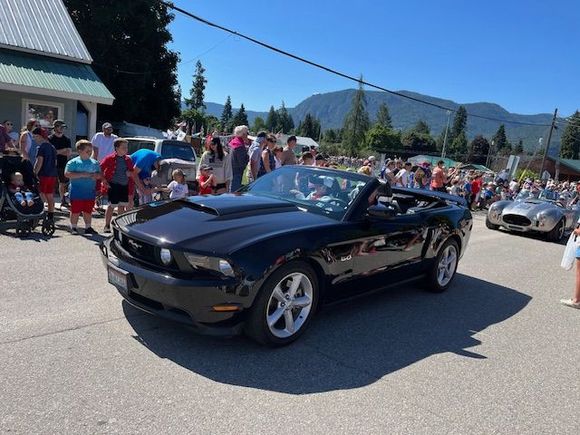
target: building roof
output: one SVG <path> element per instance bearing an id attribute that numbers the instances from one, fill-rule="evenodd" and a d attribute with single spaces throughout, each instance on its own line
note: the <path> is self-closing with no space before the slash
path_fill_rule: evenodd
<path id="1" fill-rule="evenodd" d="M 441 158 L 440 156 L 418 155 L 407 159 L 414 164 L 429 163 L 433 166 L 436 165 L 439 160 L 443 160 L 446 167 L 451 167 L 455 166 L 458 162 L 448 158 Z"/>
<path id="2" fill-rule="evenodd" d="M 73 22 L 62 0 L 3 0 L 0 9 L 0 47 L 33 53 L 90 64 L 92 59 Z"/>
<path id="3" fill-rule="evenodd" d="M 19 52 L 4 49 L 0 49 L 0 89 L 18 92 L 28 92 L 32 94 L 87 101 L 103 104 L 113 104 L 114 98 L 89 65 Z"/>
<path id="4" fill-rule="evenodd" d="M 560 159 L 560 164 L 565 166 L 574 171 L 578 173 L 580 173 L 580 160 L 568 159 Z M 552 158 L 550 159 L 556 161 L 558 161 L 556 159 Z"/>
<path id="5" fill-rule="evenodd" d="M 296 136 L 297 142 L 297 147 L 307 146 L 309 147 L 313 147 L 311 146 L 318 148 L 319 144 L 315 141 L 312 139 L 308 137 Z M 284 144 L 284 146 L 287 142 L 288 137 L 290 137 L 290 135 L 282 134 L 278 134 L 277 137 L 278 142 Z"/>

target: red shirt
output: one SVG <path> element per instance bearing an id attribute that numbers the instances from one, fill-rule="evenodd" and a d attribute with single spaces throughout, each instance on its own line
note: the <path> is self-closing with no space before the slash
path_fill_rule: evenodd
<path id="1" fill-rule="evenodd" d="M 208 184 L 206 187 L 203 187 L 203 184 L 208 180 L 209 176 L 200 175 L 198 179 L 198 180 L 200 184 L 199 189 L 199 194 L 212 194 L 213 190 L 212 186 Z"/>
<path id="2" fill-rule="evenodd" d="M 109 183 L 113 177 L 115 173 L 116 167 L 116 162 L 117 154 L 114 152 L 105 157 L 100 164 L 102 173 L 104 177 Z M 124 156 L 127 171 L 133 171 L 134 167 L 133 163 L 131 159 L 128 155 Z M 129 195 L 132 195 L 134 191 L 134 181 L 132 177 L 128 177 L 128 191 Z"/>
<path id="3" fill-rule="evenodd" d="M 471 183 L 472 193 L 472 194 L 477 195 L 481 190 L 481 179 L 476 179 Z"/>

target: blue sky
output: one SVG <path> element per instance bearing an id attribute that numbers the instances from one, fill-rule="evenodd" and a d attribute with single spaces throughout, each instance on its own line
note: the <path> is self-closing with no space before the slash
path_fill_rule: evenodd
<path id="1" fill-rule="evenodd" d="M 557 106 L 561 115 L 567 116 L 580 106 L 580 2 L 576 0 L 547 1 L 543 0 L 488 0 L 479 2 L 468 0 L 341 1 L 319 0 L 270 1 L 174 0 L 176 5 L 224 26 L 352 75 L 364 74 L 365 79 L 393 90 L 409 90 L 466 103 L 484 101 L 500 104 L 509 111 L 526 114 L 551 112 Z M 176 13 L 176 17 L 170 27 L 174 40 L 170 47 L 180 53 L 182 62 L 177 70 L 184 95 L 189 91 L 197 57 L 207 69 L 206 101 L 223 103 L 229 94 L 235 108 L 242 102 L 247 109 L 266 111 L 272 105 L 279 106 L 282 99 L 290 108 L 312 94 L 355 87 L 354 83 L 289 59 Z"/>

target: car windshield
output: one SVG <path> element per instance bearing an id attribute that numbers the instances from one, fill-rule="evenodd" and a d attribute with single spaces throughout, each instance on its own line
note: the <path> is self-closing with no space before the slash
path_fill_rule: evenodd
<path id="1" fill-rule="evenodd" d="M 164 141 L 162 145 L 161 152 L 162 158 L 167 159 L 174 158 L 189 161 L 195 161 L 195 155 L 192 147 L 187 143 L 182 142 L 178 141 Z"/>
<path id="2" fill-rule="evenodd" d="M 294 203 L 302 210 L 325 215 L 338 220 L 342 219 L 349 207 L 372 178 L 364 175 L 338 170 L 330 170 L 306 166 L 287 166 L 275 170 L 263 176 L 248 186 L 244 187 L 240 191 L 262 196 L 266 196 L 284 200 Z"/>

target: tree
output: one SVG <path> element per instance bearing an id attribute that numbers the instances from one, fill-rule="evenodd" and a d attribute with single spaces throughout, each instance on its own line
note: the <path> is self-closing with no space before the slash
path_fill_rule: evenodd
<path id="1" fill-rule="evenodd" d="M 422 153 L 434 152 L 436 149 L 436 144 L 434 139 L 428 134 L 417 132 L 414 128 L 402 134 L 401 139 L 402 144 L 407 150 Z"/>
<path id="2" fill-rule="evenodd" d="M 167 47 L 172 40 L 168 26 L 174 18 L 164 3 L 152 0 L 140 1 L 64 0 L 65 6 L 94 61 L 92 68 L 115 97 L 114 105 L 98 105 L 99 120 L 116 121 L 128 121 L 161 129 L 167 128 L 173 119 L 180 114 L 180 103 L 177 85 L 176 67 L 180 56 Z"/>
<path id="3" fill-rule="evenodd" d="M 453 144 L 456 138 L 460 136 L 462 132 L 465 137 L 467 121 L 467 114 L 466 110 L 464 106 L 459 106 L 454 118 L 453 124 L 449 133 L 447 140 L 447 144 Z M 463 139 L 460 139 L 461 144 L 463 144 Z M 467 147 L 467 143 L 465 143 L 465 148 Z"/>
<path id="4" fill-rule="evenodd" d="M 511 150 L 511 146 L 508 141 L 506 136 L 505 125 L 501 124 L 492 139 L 494 143 L 494 150 L 499 153 L 503 150 L 507 148 Z"/>
<path id="5" fill-rule="evenodd" d="M 395 151 L 400 151 L 402 147 L 401 139 L 399 133 L 378 123 L 366 132 L 366 145 L 375 152 L 385 154 L 391 154 Z"/>
<path id="6" fill-rule="evenodd" d="M 490 147 L 490 143 L 486 138 L 481 135 L 477 135 L 472 141 L 469 147 L 469 153 L 467 161 L 477 164 L 485 164 Z"/>
<path id="7" fill-rule="evenodd" d="M 520 155 L 518 154 L 523 154 L 524 150 L 523 144 L 523 140 L 521 139 L 519 139 L 518 143 L 515 148 L 514 152 L 516 153 L 514 154 Z"/>
<path id="8" fill-rule="evenodd" d="M 198 110 L 194 109 L 186 109 L 181 114 L 181 118 L 186 121 L 190 125 L 192 129 L 192 133 L 199 132 L 202 126 L 206 124 L 206 119 L 203 113 Z"/>
<path id="9" fill-rule="evenodd" d="M 223 130 L 228 131 L 233 117 L 233 113 L 230 96 L 227 97 L 222 113 L 221 118 L 222 119 L 220 119 Z"/>
<path id="10" fill-rule="evenodd" d="M 266 120 L 266 125 L 267 129 L 271 132 L 274 132 L 278 125 L 278 114 L 276 110 L 275 110 L 273 106 L 271 106 Z"/>
<path id="11" fill-rule="evenodd" d="M 424 121 L 423 120 L 419 120 L 412 130 L 417 133 L 421 134 L 430 135 L 431 134 L 429 125 Z"/>
<path id="12" fill-rule="evenodd" d="M 329 129 L 324 132 L 324 141 L 328 143 L 336 143 L 338 142 L 337 137 L 335 130 L 331 129 Z"/>
<path id="13" fill-rule="evenodd" d="M 282 130 L 283 133 L 289 133 L 295 126 L 292 117 L 289 113 L 285 106 L 283 101 L 281 106 L 277 112 L 277 121 L 278 119 L 276 131 Z"/>
<path id="14" fill-rule="evenodd" d="M 378 124 L 384 127 L 392 129 L 393 128 L 392 123 L 391 117 L 389 112 L 388 107 L 385 103 L 381 103 L 378 110 L 377 115 L 376 124 Z"/>
<path id="15" fill-rule="evenodd" d="M 233 126 L 245 125 L 247 126 L 248 125 L 248 121 L 247 114 L 246 115 L 244 104 L 242 103 L 239 110 L 238 111 L 234 117 L 232 123 Z"/>
<path id="16" fill-rule="evenodd" d="M 192 109 L 201 110 L 205 109 L 206 107 L 204 103 L 204 93 L 207 81 L 204 76 L 205 70 L 200 61 L 198 60 L 196 64 L 196 70 L 193 81 L 193 85 L 190 91 L 190 98 L 185 100 L 187 106 Z"/>
<path id="17" fill-rule="evenodd" d="M 320 121 L 313 116 L 309 113 L 307 113 L 303 122 L 300 123 L 297 131 L 300 136 L 308 137 L 313 139 L 317 139 L 319 137 L 321 128 Z"/>
<path id="18" fill-rule="evenodd" d="M 561 158 L 577 159 L 579 158 L 580 150 L 580 112 L 576 111 L 569 119 L 561 138 Z"/>
<path id="19" fill-rule="evenodd" d="M 366 107 L 366 101 L 361 76 L 358 89 L 353 97 L 351 109 L 345 118 L 343 129 L 343 144 L 347 153 L 351 156 L 357 156 L 360 149 L 365 142 L 365 137 L 370 125 L 369 116 Z"/>
<path id="20" fill-rule="evenodd" d="M 257 133 L 264 130 L 267 130 L 267 127 L 265 122 L 263 118 L 258 116 L 258 117 L 255 118 L 254 123 L 252 129 L 255 133 Z"/>
<path id="21" fill-rule="evenodd" d="M 455 137 L 449 148 L 449 154 L 453 155 L 456 160 L 465 160 L 468 156 L 467 157 L 468 149 L 468 143 L 465 131 L 461 131 L 458 136 Z"/>

